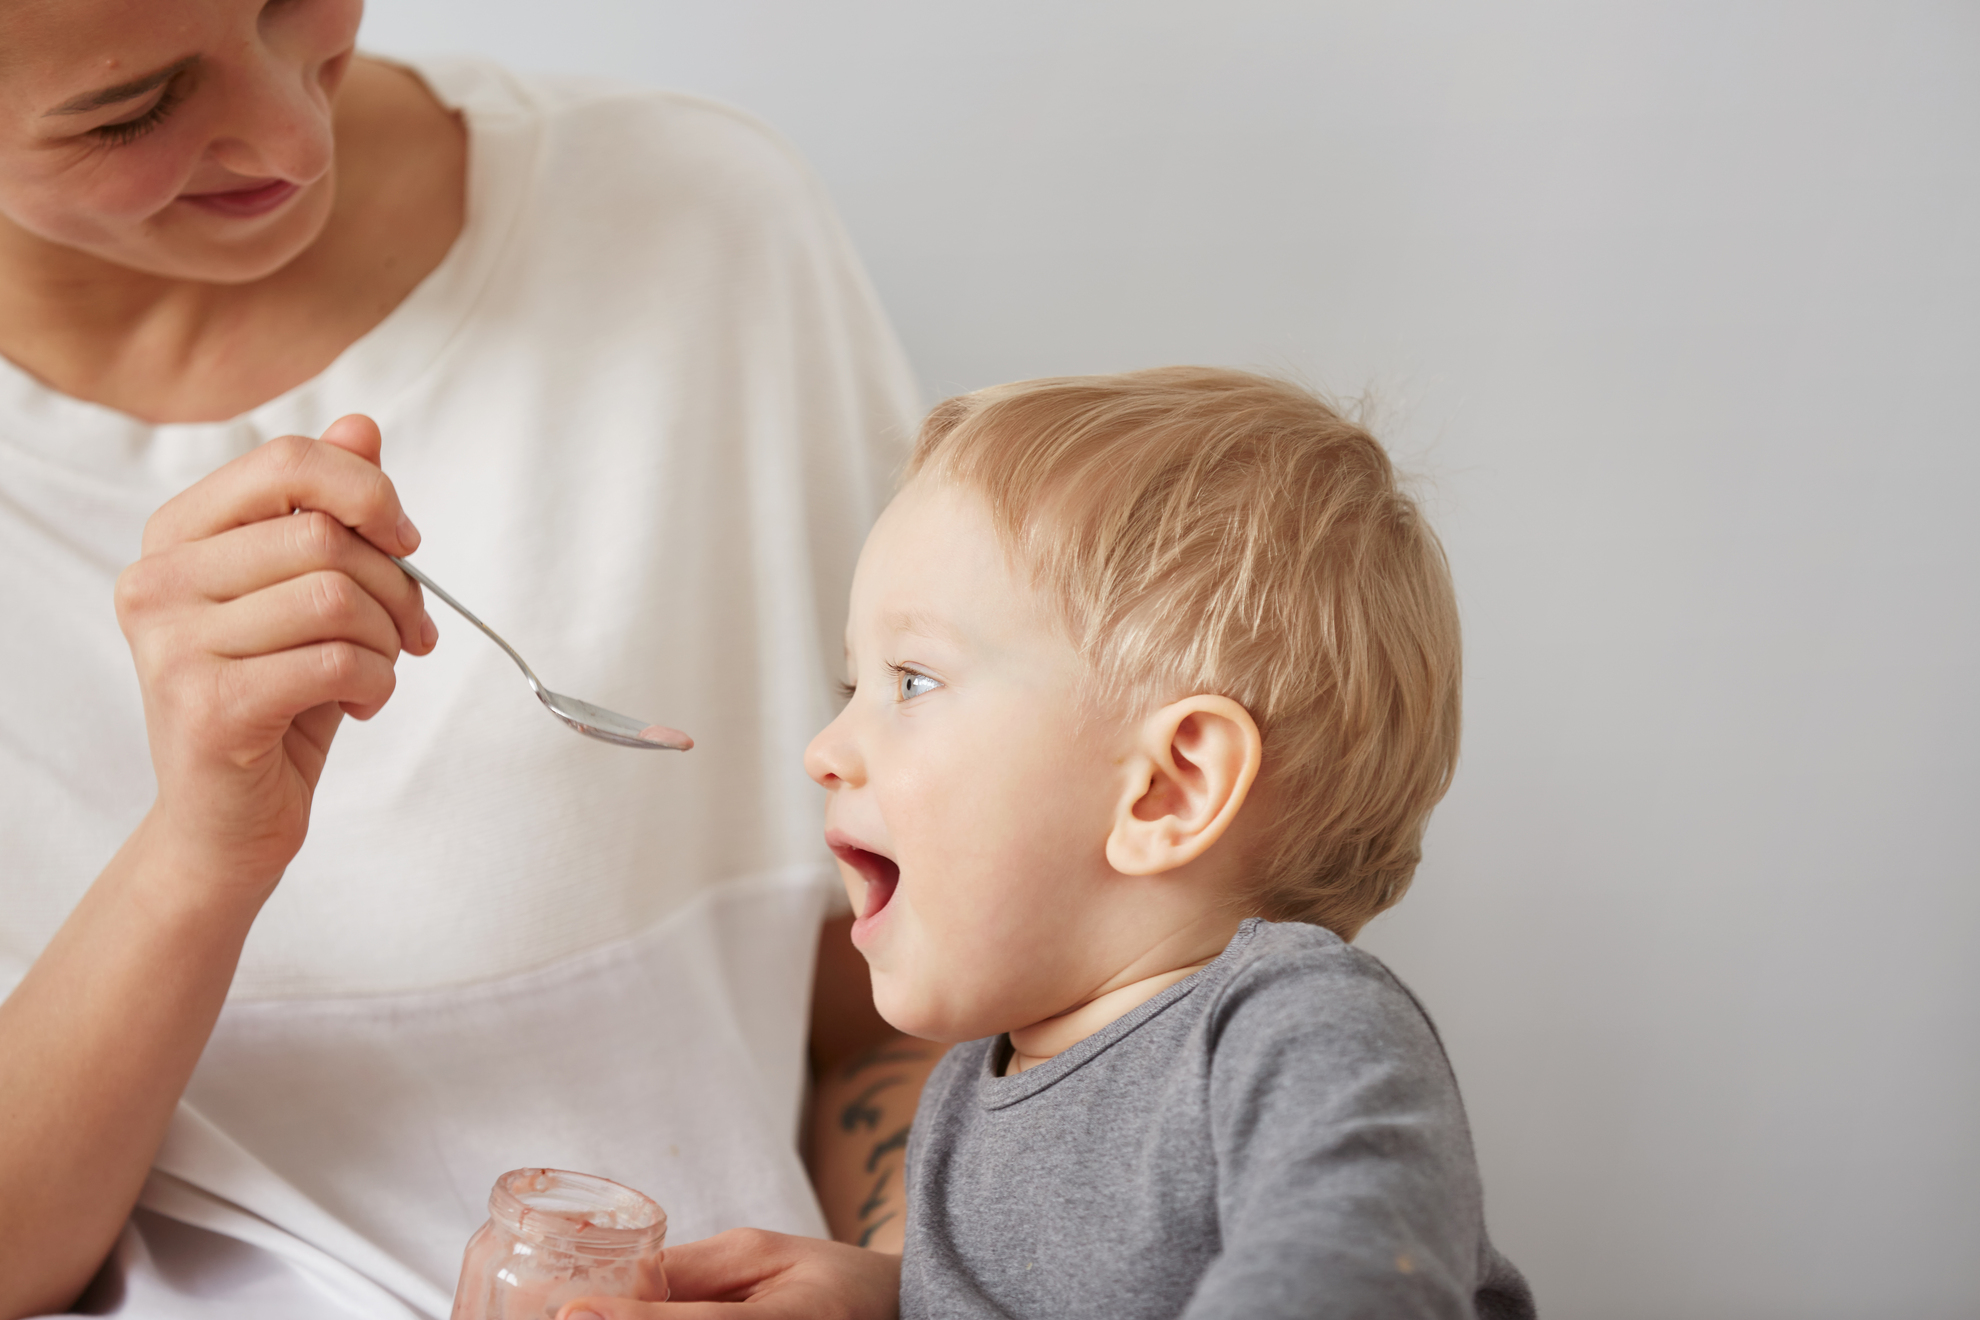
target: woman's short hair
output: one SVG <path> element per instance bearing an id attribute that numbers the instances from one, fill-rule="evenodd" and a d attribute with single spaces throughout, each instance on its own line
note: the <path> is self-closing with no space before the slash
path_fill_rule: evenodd
<path id="1" fill-rule="evenodd" d="M 1346 938 L 1404 894 L 1419 860 L 1422 831 L 1454 772 L 1460 734 L 1461 656 L 1458 613 L 1444 551 L 1377 440 L 1313 394 L 1283 381 L 1230 369 L 1172 367 L 1113 375 L 1032 380 L 977 391 L 939 404 L 924 421 L 903 480 L 928 475 L 981 493 L 1017 567 L 1060 601 L 1067 634 L 1090 664 L 1096 695 L 1152 707 L 1196 692 L 1224 695 L 1245 706 L 1264 736 L 1263 768 L 1250 805 L 1271 815 L 1255 887 L 1241 897 L 1249 911 L 1326 926 Z"/>

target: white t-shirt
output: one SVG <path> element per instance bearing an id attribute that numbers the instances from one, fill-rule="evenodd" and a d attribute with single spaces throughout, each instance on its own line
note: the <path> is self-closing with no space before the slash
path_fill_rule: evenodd
<path id="1" fill-rule="evenodd" d="M 230 423 L 154 426 L 57 394 L 0 362 L 0 673 L 12 695 L 0 705 L 0 991 L 9 990 L 148 806 L 154 792 L 136 682 L 110 603 L 115 574 L 138 554 L 142 522 L 166 497 L 259 442 L 362 410 L 383 427 L 385 464 L 425 539 L 416 561 L 508 638 L 553 688 L 694 734 L 691 753 L 627 751 L 577 736 L 541 709 L 504 655 L 435 601 L 439 652 L 400 663 L 397 695 L 371 724 L 344 723 L 323 776 L 308 842 L 252 930 L 234 986 L 134 1217 L 90 1303 L 144 1316 L 445 1315 L 464 1246 L 501 1171 L 539 1164 L 604 1174 L 652 1194 L 668 1210 L 676 1243 L 745 1223 L 818 1234 L 823 1223 L 795 1150 L 813 941 L 838 889 L 800 752 L 828 716 L 851 566 L 903 452 L 917 406 L 908 368 L 820 188 L 783 143 L 747 117 L 692 98 L 585 83 L 520 80 L 483 64 L 420 69 L 470 127 L 469 220 L 446 260 L 384 321 L 314 380 Z"/>

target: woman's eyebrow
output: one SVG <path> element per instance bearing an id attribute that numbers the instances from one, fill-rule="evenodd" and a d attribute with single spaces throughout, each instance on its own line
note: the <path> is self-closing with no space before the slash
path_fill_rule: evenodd
<path id="1" fill-rule="evenodd" d="M 130 100 L 154 89 L 197 62 L 200 57 L 194 55 L 183 58 L 166 67 L 125 82 L 79 95 L 46 112 L 43 117 L 83 114 L 107 106 Z"/>

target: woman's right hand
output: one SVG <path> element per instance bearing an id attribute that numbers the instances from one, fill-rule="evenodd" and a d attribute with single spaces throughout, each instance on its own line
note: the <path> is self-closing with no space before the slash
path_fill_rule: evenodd
<path id="1" fill-rule="evenodd" d="M 159 794 L 145 829 L 162 833 L 171 852 L 199 863 L 174 873 L 200 875 L 200 902 L 236 899 L 258 908 L 304 841 L 314 789 L 342 715 L 370 718 L 394 691 L 394 664 L 402 650 L 425 655 L 438 639 L 417 585 L 387 557 L 411 553 L 420 538 L 379 465 L 380 434 L 370 418 L 348 415 L 315 440 L 294 436 L 273 440 L 221 468 L 159 508 L 145 528 L 141 557 L 118 581 L 115 606 L 138 670 Z"/>

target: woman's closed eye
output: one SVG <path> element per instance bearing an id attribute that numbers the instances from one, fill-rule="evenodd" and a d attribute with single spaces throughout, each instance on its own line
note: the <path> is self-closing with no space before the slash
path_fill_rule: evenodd
<path id="1" fill-rule="evenodd" d="M 170 114 L 184 97 L 179 78 L 175 78 L 161 90 L 159 96 L 150 106 L 127 119 L 97 126 L 87 131 L 89 136 L 111 145 L 121 145 L 137 140 L 157 128 Z"/>

